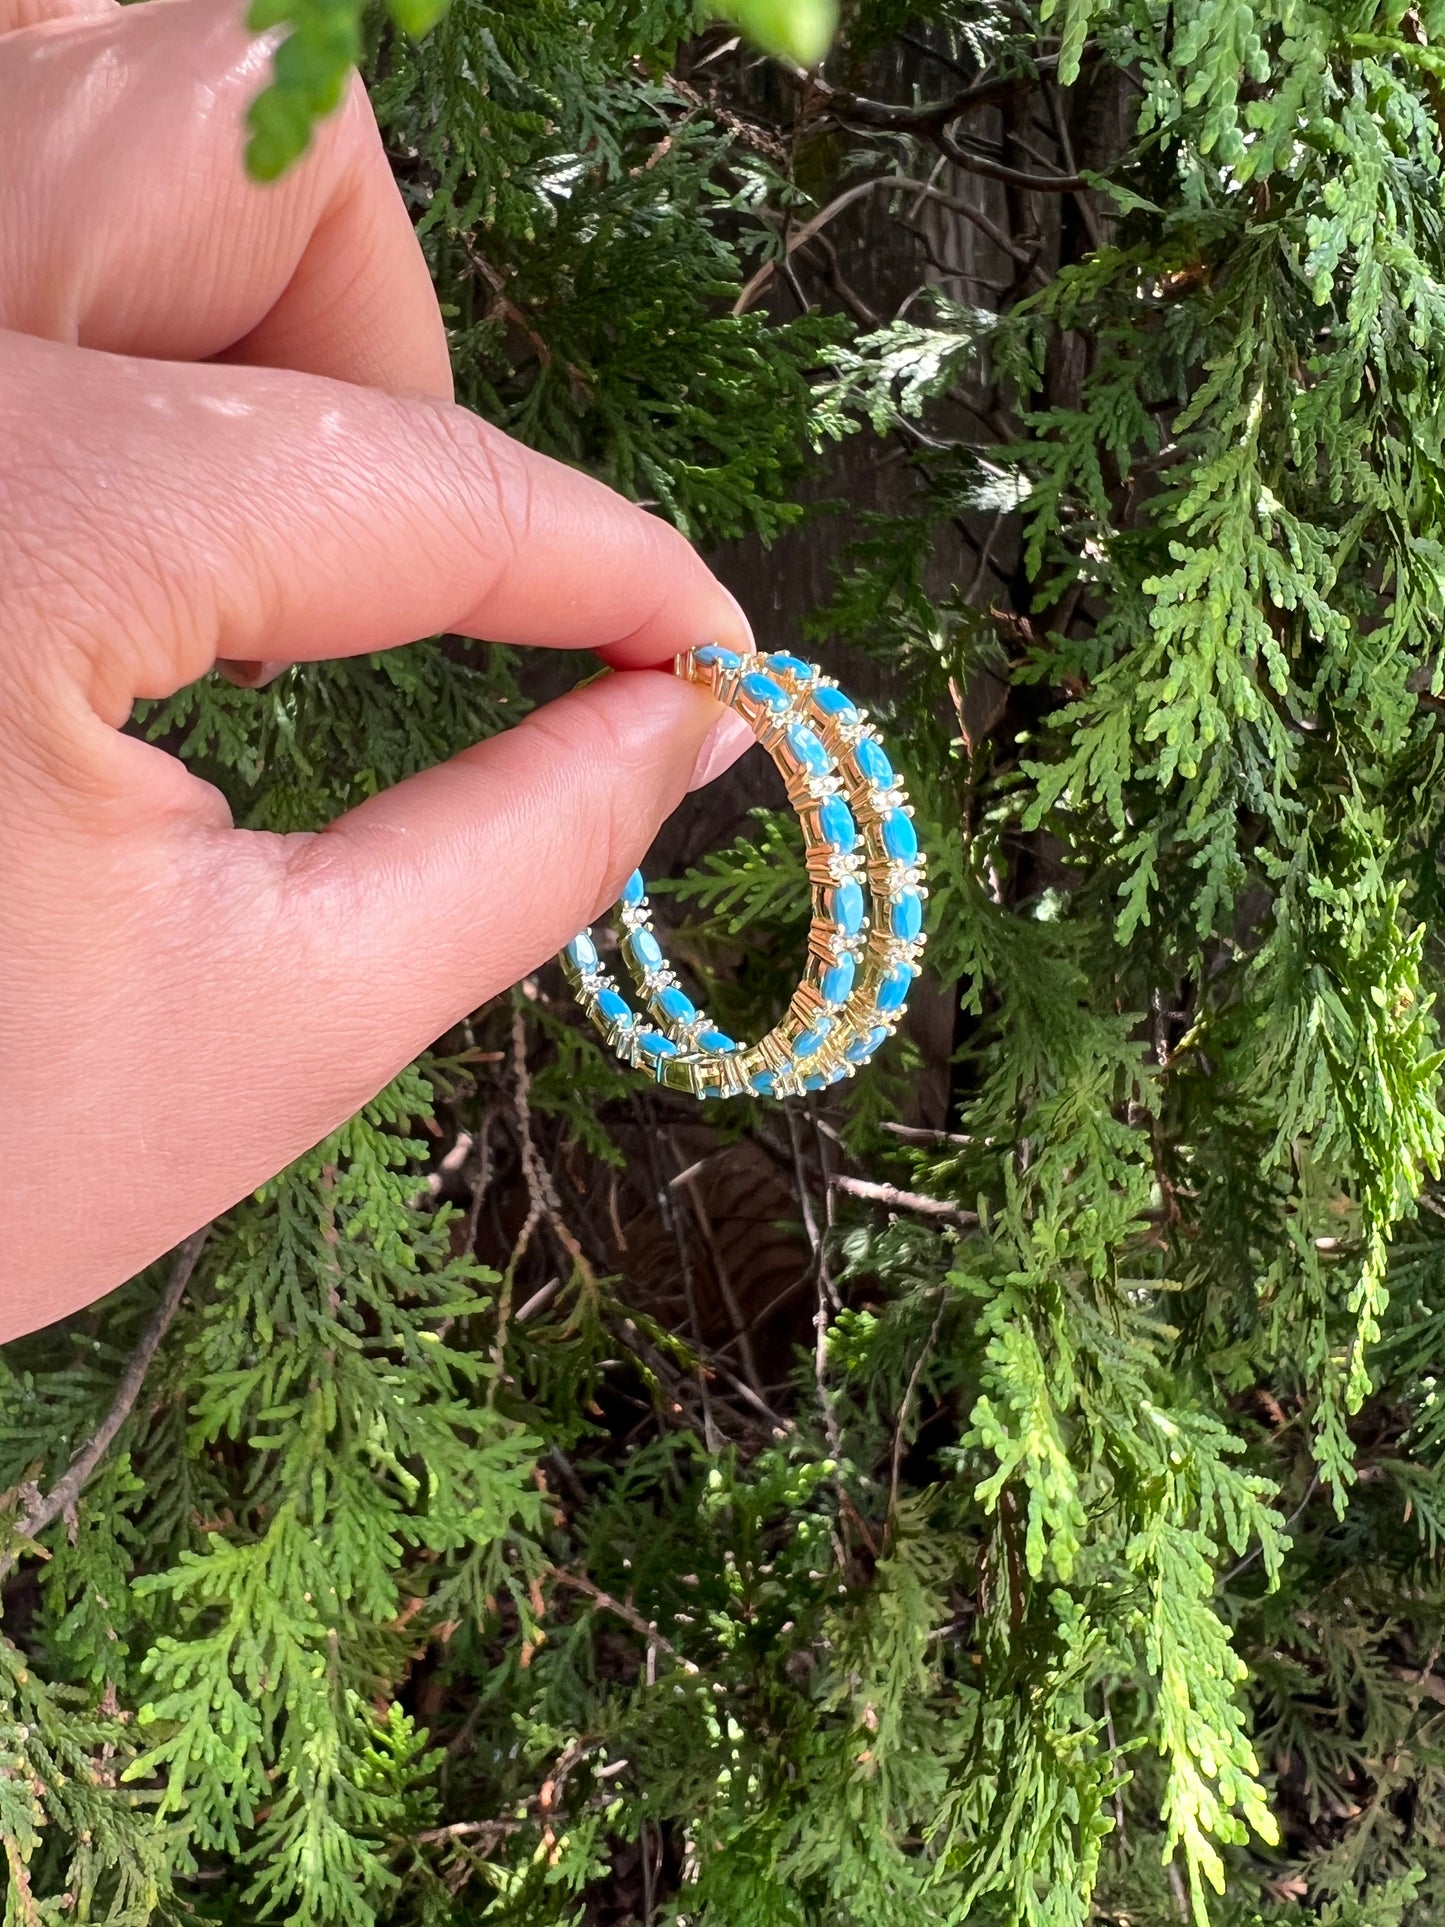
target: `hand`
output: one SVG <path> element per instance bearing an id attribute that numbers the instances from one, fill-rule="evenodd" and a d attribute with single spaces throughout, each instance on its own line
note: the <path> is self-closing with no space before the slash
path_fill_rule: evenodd
<path id="1" fill-rule="evenodd" d="M 605 906 L 687 787 L 737 754 L 717 706 L 655 665 L 702 640 L 749 641 L 739 608 L 674 531 L 583 476 L 516 445 L 452 403 L 447 344 L 426 271 L 359 82 L 303 163 L 274 188 L 250 184 L 240 162 L 243 109 L 264 79 L 270 49 L 213 0 L 150 0 L 143 6 L 0 1 L 0 917 L 0 1340 L 55 1319 L 111 1289 L 338 1125 L 449 1024 L 546 958 Z M 224 661 L 310 660 L 375 651 L 443 630 L 509 643 L 595 647 L 620 670 L 307 836 L 238 832 L 220 795 L 159 749 L 119 733 L 137 697 L 165 697 Z"/>

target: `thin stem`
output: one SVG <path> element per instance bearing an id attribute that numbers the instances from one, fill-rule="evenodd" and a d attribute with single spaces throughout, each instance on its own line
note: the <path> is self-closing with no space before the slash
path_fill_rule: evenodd
<path id="1" fill-rule="evenodd" d="M 212 1229 L 209 1223 L 190 1235 L 177 1249 L 166 1288 L 141 1339 L 131 1355 L 104 1420 L 58 1481 L 14 1526 L 17 1538 L 32 1541 L 58 1519 L 71 1516 L 80 1494 L 134 1408 L 152 1360 L 176 1314 Z M 9 1574 L 21 1555 L 13 1550 L 0 1559 L 0 1580 Z"/>

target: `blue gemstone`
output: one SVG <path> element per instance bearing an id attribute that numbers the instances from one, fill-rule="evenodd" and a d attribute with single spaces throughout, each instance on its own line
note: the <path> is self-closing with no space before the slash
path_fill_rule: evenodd
<path id="1" fill-rule="evenodd" d="M 656 970 L 664 966 L 663 954 L 655 936 L 646 928 L 631 930 L 623 942 L 634 962 L 644 971 Z"/>
<path id="2" fill-rule="evenodd" d="M 716 666 L 726 671 L 734 671 L 740 666 L 741 658 L 737 653 L 720 645 L 708 644 L 695 651 L 695 661 L 701 666 Z"/>
<path id="3" fill-rule="evenodd" d="M 812 1073 L 803 1079 L 802 1087 L 804 1091 L 815 1091 L 824 1088 L 832 1079 L 821 1073 Z"/>
<path id="4" fill-rule="evenodd" d="M 922 901 L 916 891 L 908 890 L 893 904 L 891 914 L 891 928 L 894 936 L 911 941 L 919 935 L 922 925 Z"/>
<path id="5" fill-rule="evenodd" d="M 741 1048 L 735 1039 L 716 1029 L 709 1028 L 698 1032 L 697 1043 L 701 1049 L 718 1052 L 730 1052 Z"/>
<path id="6" fill-rule="evenodd" d="M 620 900 L 624 905 L 635 906 L 641 902 L 645 893 L 645 883 L 640 870 L 635 870 L 623 885 Z"/>
<path id="7" fill-rule="evenodd" d="M 698 1017 L 697 1007 L 681 989 L 675 986 L 668 986 L 660 991 L 653 1000 L 655 1010 L 663 1017 L 678 1023 L 690 1023 Z"/>
<path id="8" fill-rule="evenodd" d="M 911 966 L 903 964 L 892 968 L 881 981 L 876 994 L 876 1007 L 880 1014 L 892 1014 L 902 1009 L 905 1003 L 913 981 Z"/>
<path id="9" fill-rule="evenodd" d="M 815 1054 L 821 1047 L 834 1027 L 834 1019 L 830 1016 L 823 1016 L 808 1030 L 799 1037 L 793 1047 L 795 1056 L 801 1059 Z"/>
<path id="10" fill-rule="evenodd" d="M 629 1027 L 634 1022 L 634 1014 L 621 996 L 609 989 L 602 989 L 597 993 L 596 1004 L 598 1012 L 609 1022 L 622 1027 Z"/>
<path id="11" fill-rule="evenodd" d="M 759 1095 L 772 1096 L 776 1094 L 776 1077 L 774 1073 L 764 1070 L 754 1074 L 750 1080 L 750 1088 Z"/>
<path id="12" fill-rule="evenodd" d="M 780 711 L 787 708 L 790 700 L 784 688 L 771 678 L 758 672 L 751 672 L 741 678 L 739 685 L 740 691 L 754 701 L 773 711 Z"/>
<path id="13" fill-rule="evenodd" d="M 859 720 L 856 705 L 840 690 L 833 687 L 820 687 L 813 692 L 812 699 L 817 711 L 826 718 L 835 719 L 847 724 L 855 723 Z"/>
<path id="14" fill-rule="evenodd" d="M 826 775 L 830 767 L 830 759 L 822 742 L 812 730 L 800 724 L 789 725 L 785 739 L 789 750 L 808 774 L 818 776 Z"/>
<path id="15" fill-rule="evenodd" d="M 817 671 L 814 666 L 793 655 L 786 653 L 772 653 L 768 658 L 769 667 L 776 673 L 786 675 L 799 683 L 810 683 L 816 679 Z"/>
<path id="16" fill-rule="evenodd" d="M 881 1026 L 873 1029 L 865 1036 L 854 1041 L 845 1053 L 848 1060 L 856 1064 L 864 1062 L 871 1057 L 888 1034 L 886 1028 Z"/>
<path id="17" fill-rule="evenodd" d="M 659 1033 L 651 1030 L 645 1030 L 638 1033 L 637 1040 L 639 1048 L 644 1055 L 656 1058 L 667 1058 L 676 1056 L 679 1048 L 675 1042 Z"/>
<path id="18" fill-rule="evenodd" d="M 862 888 L 854 878 L 848 878 L 832 891 L 832 915 L 836 923 L 845 936 L 856 936 L 863 928 L 865 909 Z"/>
<path id="19" fill-rule="evenodd" d="M 895 772 L 888 757 L 878 742 L 871 738 L 865 738 L 856 745 L 855 758 L 858 768 L 870 785 L 879 790 L 890 790 L 896 782 Z"/>
<path id="20" fill-rule="evenodd" d="M 846 1002 L 852 990 L 856 974 L 856 965 L 853 956 L 845 953 L 838 963 L 832 966 L 823 974 L 820 985 L 821 994 L 826 1002 L 833 1005 L 840 1005 Z"/>
<path id="21" fill-rule="evenodd" d="M 891 858 L 907 863 L 917 858 L 919 848 L 917 834 L 912 820 L 899 808 L 885 814 L 881 823 L 882 838 L 885 850 Z"/>
<path id="22" fill-rule="evenodd" d="M 583 932 L 576 937 L 566 946 L 566 953 L 573 965 L 586 974 L 597 968 L 599 961 L 598 953 L 589 933 Z"/>
<path id="23" fill-rule="evenodd" d="M 840 797 L 833 795 L 823 799 L 819 814 L 820 831 L 824 841 L 845 855 L 855 848 L 858 838 L 857 826 L 851 812 Z"/>

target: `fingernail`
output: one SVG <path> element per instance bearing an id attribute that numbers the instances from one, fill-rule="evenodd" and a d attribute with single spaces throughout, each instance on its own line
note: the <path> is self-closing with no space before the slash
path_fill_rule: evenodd
<path id="1" fill-rule="evenodd" d="M 735 763 L 756 741 L 752 731 L 739 715 L 727 710 L 704 738 L 688 787 L 689 792 L 699 789 L 717 778 Z"/>
<path id="2" fill-rule="evenodd" d="M 217 671 L 224 679 L 242 688 L 260 688 L 266 686 L 292 664 L 286 661 L 256 661 L 218 658 L 216 664 Z"/>
<path id="3" fill-rule="evenodd" d="M 724 592 L 732 606 L 736 617 L 736 628 L 726 639 L 731 646 L 741 649 L 744 653 L 753 651 L 755 643 L 751 622 L 738 599 L 723 585 L 718 585 L 724 587 Z"/>

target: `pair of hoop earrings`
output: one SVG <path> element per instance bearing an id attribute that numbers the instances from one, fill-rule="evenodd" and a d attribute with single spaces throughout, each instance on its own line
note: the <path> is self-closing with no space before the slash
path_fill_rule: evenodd
<path id="1" fill-rule="evenodd" d="M 680 985 L 657 939 L 642 873 L 630 876 L 617 909 L 621 952 L 648 1016 L 633 1008 L 604 966 L 590 927 L 562 952 L 563 968 L 581 1003 L 619 1058 L 665 1085 L 703 1099 L 747 1095 L 778 1099 L 831 1086 L 866 1064 L 902 1018 L 923 946 L 924 861 L 903 786 L 864 711 L 815 666 L 785 653 L 747 654 L 708 644 L 676 659 L 675 672 L 742 716 L 782 772 L 789 800 L 802 825 L 813 910 L 805 972 L 780 1023 L 755 1045 L 743 1045 L 717 1028 Z"/>

